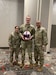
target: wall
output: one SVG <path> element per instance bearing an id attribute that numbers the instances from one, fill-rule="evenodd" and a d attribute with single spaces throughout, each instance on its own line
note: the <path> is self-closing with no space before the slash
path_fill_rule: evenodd
<path id="1" fill-rule="evenodd" d="M 53 11 L 52 20 L 52 24 L 56 25 L 56 1 L 53 5 Z"/>
<path id="2" fill-rule="evenodd" d="M 51 37 L 50 48 L 56 48 L 56 0 L 54 0 L 53 4 L 53 8 L 52 11 L 53 9 L 52 19 L 51 32 Z"/>
<path id="3" fill-rule="evenodd" d="M 51 35 L 51 31 L 52 19 L 53 7 L 53 0 L 42 0 L 42 6 L 41 19 L 42 24 L 47 30 L 48 40 L 48 44 L 46 48 L 46 51 L 49 52 L 50 51 L 50 47 Z"/>
<path id="4" fill-rule="evenodd" d="M 23 23 L 24 7 L 24 4 L 22 0 L 0 0 L 0 47 L 7 47 L 8 45 L 8 38 L 10 33 L 14 30 L 14 26 L 17 25 L 19 25 Z"/>
<path id="5" fill-rule="evenodd" d="M 41 21 L 43 26 L 47 28 L 48 26 L 48 20 L 49 12 L 49 8 L 50 0 L 42 0 L 42 4 L 41 15 Z"/>
<path id="6" fill-rule="evenodd" d="M 35 25 L 37 13 L 37 0 L 24 0 L 24 22 L 25 24 L 25 19 L 27 15 L 30 15 L 31 17 L 31 23 Z"/>

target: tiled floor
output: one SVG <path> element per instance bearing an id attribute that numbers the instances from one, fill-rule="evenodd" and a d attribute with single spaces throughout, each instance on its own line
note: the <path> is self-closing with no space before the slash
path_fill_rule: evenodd
<path id="1" fill-rule="evenodd" d="M 50 54 L 46 54 L 48 53 L 44 52 L 44 57 L 45 61 L 44 62 L 44 66 L 52 73 L 56 74 L 56 50 L 55 52 L 56 49 L 52 49 Z M 6 63 L 9 63 L 9 59 L 10 53 L 9 55 L 10 51 L 5 49 L 0 49 L 0 66 Z M 30 74 L 33 75 L 37 75 L 35 71 L 34 71 Z M 26 53 L 26 58 L 28 61 L 28 57 Z M 21 58 L 21 56 L 19 55 L 20 56 L 19 61 Z M 33 61 L 35 62 L 34 59 Z M 41 75 L 43 75 L 42 73 Z"/>

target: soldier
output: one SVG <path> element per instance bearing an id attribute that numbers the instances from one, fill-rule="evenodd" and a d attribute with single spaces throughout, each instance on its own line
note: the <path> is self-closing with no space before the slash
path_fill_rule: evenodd
<path id="1" fill-rule="evenodd" d="M 9 46 L 11 50 L 10 53 L 10 62 L 12 66 L 13 64 L 13 55 L 15 52 L 15 56 L 16 64 L 18 64 L 18 55 L 20 48 L 20 44 L 21 40 L 19 31 L 19 27 L 17 26 L 15 26 L 15 31 L 10 34 L 9 38 L 8 42 L 9 40 Z"/>
<path id="2" fill-rule="evenodd" d="M 34 39 L 35 33 L 35 29 L 33 25 L 31 23 L 30 25 L 30 20 L 31 20 L 30 16 L 27 16 L 26 19 L 26 24 L 22 24 L 20 27 L 21 36 L 22 40 L 21 42 L 22 50 L 22 62 L 25 67 L 24 61 L 25 59 L 25 50 L 27 49 L 28 54 L 29 56 L 30 64 L 32 64 L 32 39 Z"/>
<path id="3" fill-rule="evenodd" d="M 37 66 L 38 66 L 37 70 L 40 71 L 42 71 L 43 66 L 44 62 L 44 50 L 47 44 L 47 33 L 45 28 L 41 26 L 41 22 L 39 20 L 37 23 L 36 21 L 36 25 L 35 38 L 35 47 L 34 54 Z M 38 63 L 38 62 L 39 62 L 40 63 Z M 39 64 L 39 67 L 38 65 Z"/>

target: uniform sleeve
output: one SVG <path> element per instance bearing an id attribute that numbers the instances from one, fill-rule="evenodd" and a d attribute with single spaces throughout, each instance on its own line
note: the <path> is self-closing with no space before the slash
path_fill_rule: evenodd
<path id="1" fill-rule="evenodd" d="M 33 28 L 31 34 L 33 37 L 34 39 L 35 37 L 35 28 Z"/>
<path id="2" fill-rule="evenodd" d="M 20 29 L 20 36 L 22 40 L 23 32 L 23 28 L 21 24 Z"/>
<path id="3" fill-rule="evenodd" d="M 8 41 L 9 47 L 12 47 L 12 35 L 10 35 Z"/>
<path id="4" fill-rule="evenodd" d="M 20 26 L 20 31 L 21 35 L 23 32 L 23 28 L 24 27 Z"/>
<path id="5" fill-rule="evenodd" d="M 21 37 L 21 33 L 19 33 L 20 41 L 21 43 L 22 38 Z"/>
<path id="6" fill-rule="evenodd" d="M 43 43 L 42 41 L 43 45 L 47 46 L 46 45 L 48 44 L 47 33 L 46 29 L 45 28 L 42 32 L 43 37 L 42 35 L 43 41 L 42 39 Z"/>

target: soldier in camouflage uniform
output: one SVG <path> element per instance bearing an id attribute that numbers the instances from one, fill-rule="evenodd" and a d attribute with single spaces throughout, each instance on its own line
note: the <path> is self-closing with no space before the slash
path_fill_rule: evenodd
<path id="1" fill-rule="evenodd" d="M 39 22 L 36 22 L 36 26 L 35 37 L 35 47 L 34 54 L 37 66 L 39 61 L 39 64 L 40 62 L 39 68 L 36 70 L 41 71 L 44 63 L 44 50 L 47 44 L 47 33 L 45 28 L 41 26 L 41 22 L 37 21 Z"/>
<path id="2" fill-rule="evenodd" d="M 28 56 L 29 54 L 30 64 L 32 64 L 32 39 L 34 39 L 35 34 L 35 30 L 34 26 L 30 24 L 30 20 L 31 20 L 30 16 L 27 16 L 26 19 L 26 24 L 22 24 L 20 27 L 21 36 L 22 40 L 21 42 L 22 50 L 22 62 L 25 67 L 24 63 L 25 57 L 25 51 L 27 48 Z"/>
<path id="3" fill-rule="evenodd" d="M 20 48 L 20 44 L 21 40 L 19 31 L 19 27 L 17 26 L 15 26 L 15 31 L 11 33 L 10 37 L 9 35 L 9 41 L 8 39 L 9 43 L 9 46 L 11 50 L 10 53 L 10 62 L 12 65 L 13 61 L 13 55 L 15 52 L 15 59 L 17 64 L 18 62 L 18 55 Z"/>

